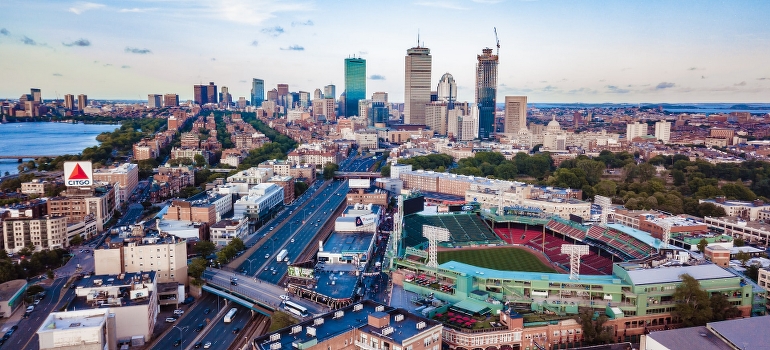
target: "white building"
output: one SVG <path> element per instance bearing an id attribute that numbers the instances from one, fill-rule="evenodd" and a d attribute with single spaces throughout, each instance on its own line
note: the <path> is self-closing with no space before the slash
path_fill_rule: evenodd
<path id="1" fill-rule="evenodd" d="M 238 183 L 257 184 L 261 184 L 274 175 L 273 170 L 268 168 L 251 167 L 253 168 L 246 169 L 226 178 L 228 183 Z"/>
<path id="2" fill-rule="evenodd" d="M 643 137 L 647 136 L 648 127 L 649 126 L 645 123 L 634 122 L 636 123 L 631 123 L 627 124 L 626 140 L 630 141 L 637 137 Z"/>
<path id="3" fill-rule="evenodd" d="M 185 240 L 170 236 L 160 238 L 157 234 L 143 237 L 129 237 L 118 240 L 112 240 L 109 244 L 109 249 L 94 249 L 94 258 L 95 274 L 100 275 L 118 275 L 124 273 L 138 273 L 146 271 L 154 271 L 159 283 L 176 282 L 180 284 L 187 284 L 187 248 Z"/>
<path id="4" fill-rule="evenodd" d="M 37 331 L 39 338 L 39 349 L 61 349 L 100 350 L 113 350 L 117 349 L 115 316 L 110 314 L 109 309 L 102 308 L 60 312 L 52 312 L 45 319 Z"/>
<path id="5" fill-rule="evenodd" d="M 248 219 L 245 217 L 240 217 L 240 219 L 225 219 L 218 222 L 211 226 L 210 231 L 210 241 L 214 243 L 218 246 L 225 246 L 232 241 L 233 238 L 237 238 L 244 239 L 249 233 L 248 227 L 249 229 Z"/>
<path id="6" fill-rule="evenodd" d="M 242 197 L 235 202 L 234 207 L 234 218 L 240 218 L 246 216 L 254 218 L 261 218 L 267 215 L 274 208 L 279 205 L 283 204 L 283 188 L 273 183 L 262 183 L 250 189 L 248 195 Z"/>
<path id="7" fill-rule="evenodd" d="M 655 135 L 656 139 L 661 141 L 665 144 L 669 142 L 670 138 L 671 130 L 671 123 L 667 121 L 659 121 L 655 123 Z"/>
<path id="8" fill-rule="evenodd" d="M 126 201 L 138 185 L 139 174 L 138 165 L 131 163 L 124 163 L 117 167 L 103 168 L 93 170 L 93 176 L 95 181 L 105 182 L 113 184 L 118 183 L 116 194 L 116 198 L 120 204 Z"/>
<path id="9" fill-rule="evenodd" d="M 28 245 L 33 247 L 37 251 L 59 248 L 63 248 L 68 246 L 67 236 L 67 218 L 63 216 L 45 216 L 38 218 L 21 217 L 16 217 L 8 218 L 2 221 L 2 241 L 6 250 L 10 253 L 16 253 Z"/>

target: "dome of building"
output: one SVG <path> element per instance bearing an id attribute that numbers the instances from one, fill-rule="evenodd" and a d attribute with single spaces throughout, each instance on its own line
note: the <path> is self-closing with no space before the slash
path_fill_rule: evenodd
<path id="1" fill-rule="evenodd" d="M 561 130 L 561 128 L 559 122 L 555 120 L 555 117 L 547 124 L 546 131 L 551 132 L 557 132 Z"/>

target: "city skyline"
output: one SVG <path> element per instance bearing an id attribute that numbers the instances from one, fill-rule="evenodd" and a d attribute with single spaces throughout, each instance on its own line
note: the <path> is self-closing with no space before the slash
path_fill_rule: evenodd
<path id="1" fill-rule="evenodd" d="M 458 85 L 458 101 L 474 101 L 475 56 L 484 48 L 495 48 L 494 26 L 501 41 L 497 101 L 508 95 L 527 95 L 530 102 L 763 102 L 770 88 L 770 69 L 762 60 L 770 54 L 770 30 L 763 22 L 770 5 L 759 1 L 720 3 L 716 1 L 650 2 L 638 4 L 598 1 L 571 3 L 552 1 L 414 1 L 384 9 L 355 2 L 195 1 L 131 1 L 95 2 L 9 1 L 0 4 L 0 71 L 9 83 L 0 88 L 1 97 L 14 99 L 34 87 L 42 89 L 44 99 L 63 98 L 65 94 L 87 94 L 93 99 L 146 99 L 149 94 L 178 94 L 181 101 L 192 100 L 192 85 L 214 82 L 219 86 L 228 86 L 234 99 L 241 96 L 249 98 L 252 78 L 264 79 L 266 91 L 284 82 L 293 91 L 311 91 L 329 84 L 344 86 L 344 58 L 354 55 L 367 59 L 366 91 L 387 91 L 395 102 L 404 102 L 404 51 L 418 44 L 430 48 L 433 59 L 432 88 L 444 73 L 451 73 Z M 379 18 L 372 22 L 372 12 Z"/>

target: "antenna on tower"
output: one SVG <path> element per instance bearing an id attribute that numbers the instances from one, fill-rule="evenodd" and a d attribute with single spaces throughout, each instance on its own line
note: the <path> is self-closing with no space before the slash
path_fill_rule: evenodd
<path id="1" fill-rule="evenodd" d="M 417 45 L 418 49 L 420 46 L 420 37 L 419 28 L 418 30 Z"/>
<path id="2" fill-rule="evenodd" d="M 498 37 L 496 29 L 496 27 L 494 27 L 494 32 L 496 40 L 497 53 L 496 51 L 497 56 L 499 56 L 500 43 Z"/>

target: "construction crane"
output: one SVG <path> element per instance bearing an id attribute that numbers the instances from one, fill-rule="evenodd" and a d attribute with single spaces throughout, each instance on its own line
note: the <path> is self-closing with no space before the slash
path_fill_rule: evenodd
<path id="1" fill-rule="evenodd" d="M 497 52 L 496 53 L 498 57 L 499 55 L 500 44 L 496 29 L 496 27 L 494 27 L 494 30 L 496 41 Z"/>

